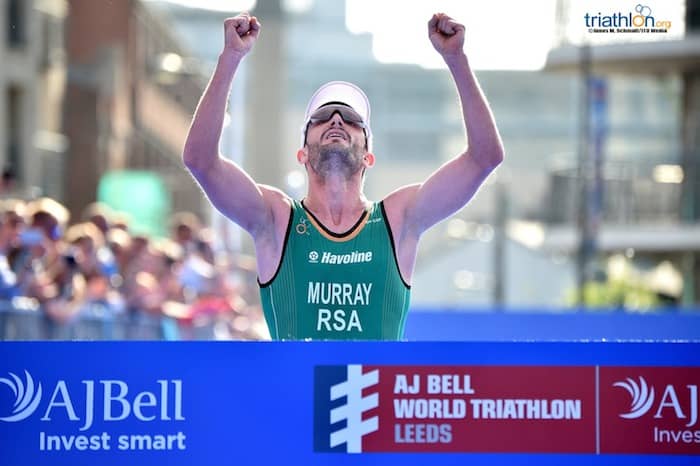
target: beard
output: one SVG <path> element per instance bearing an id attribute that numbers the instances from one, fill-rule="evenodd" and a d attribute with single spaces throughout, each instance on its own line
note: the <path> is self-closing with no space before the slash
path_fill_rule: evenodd
<path id="1" fill-rule="evenodd" d="M 364 149 L 358 144 L 352 144 L 349 148 L 339 144 L 333 143 L 328 145 L 313 144 L 309 144 L 309 164 L 314 171 L 325 181 L 333 175 L 339 175 L 347 181 L 362 170 L 363 164 Z"/>

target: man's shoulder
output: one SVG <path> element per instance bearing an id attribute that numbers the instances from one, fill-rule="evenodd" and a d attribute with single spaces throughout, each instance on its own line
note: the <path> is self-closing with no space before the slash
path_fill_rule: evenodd
<path id="1" fill-rule="evenodd" d="M 265 242 L 274 244 L 278 243 L 281 237 L 283 237 L 291 214 L 293 201 L 286 193 L 275 187 L 267 185 L 258 184 L 258 189 L 260 189 L 265 204 L 272 218 L 257 233 L 253 235 L 256 241 L 261 240 Z"/>
<path id="2" fill-rule="evenodd" d="M 394 212 L 403 212 L 413 199 L 421 186 L 420 182 L 415 184 L 412 184 L 401 187 L 390 193 L 382 200 L 385 209 L 389 214 L 389 211 Z"/>
<path id="3" fill-rule="evenodd" d="M 258 184 L 258 186 L 262 193 L 263 197 L 268 205 L 274 210 L 277 209 L 289 210 L 293 203 L 292 198 L 278 188 L 270 185 Z"/>
<path id="4" fill-rule="evenodd" d="M 394 191 L 385 197 L 383 201 L 384 209 L 387 220 L 395 237 L 395 241 L 399 237 L 403 238 L 412 232 L 415 233 L 416 238 L 419 236 L 412 227 L 411 217 L 412 213 L 412 208 L 422 184 L 417 183 L 404 186 Z"/>

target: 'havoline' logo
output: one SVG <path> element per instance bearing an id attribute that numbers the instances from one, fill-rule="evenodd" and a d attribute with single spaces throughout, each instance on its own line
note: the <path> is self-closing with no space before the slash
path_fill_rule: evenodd
<path id="1" fill-rule="evenodd" d="M 328 252 L 323 252 L 320 258 L 320 264 L 334 264 L 338 265 L 362 263 L 367 263 L 372 261 L 373 255 L 372 251 L 353 251 L 346 254 L 335 254 Z M 310 263 L 318 263 L 319 261 L 311 261 L 311 255 L 310 258 Z"/>

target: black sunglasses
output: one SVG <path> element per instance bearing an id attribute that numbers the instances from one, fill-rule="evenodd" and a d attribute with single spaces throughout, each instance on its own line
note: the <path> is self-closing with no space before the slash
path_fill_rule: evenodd
<path id="1" fill-rule="evenodd" d="M 329 121 L 335 113 L 339 113 L 344 122 L 362 128 L 366 139 L 367 133 L 367 126 L 360 115 L 350 107 L 344 104 L 336 104 L 335 103 L 325 105 L 319 108 L 310 115 L 309 120 L 304 133 L 304 145 L 306 145 L 306 133 L 308 132 L 308 124 L 315 124 L 322 123 Z M 367 145 L 367 140 L 365 140 L 365 148 Z"/>
<path id="2" fill-rule="evenodd" d="M 344 122 L 355 125 L 365 130 L 366 126 L 361 116 L 350 107 L 340 104 L 329 104 L 321 107 L 312 113 L 309 118 L 310 122 L 315 124 L 325 122 L 331 119 L 335 113 L 339 113 Z"/>

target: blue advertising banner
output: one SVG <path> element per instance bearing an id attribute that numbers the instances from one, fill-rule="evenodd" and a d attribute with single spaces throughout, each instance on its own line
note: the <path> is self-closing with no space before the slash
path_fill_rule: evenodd
<path id="1" fill-rule="evenodd" d="M 298 342 L 262 343 L 232 342 L 0 342 L 0 464 L 4 466 L 53 465 L 176 465 L 345 464 L 420 465 L 494 464 L 583 465 L 697 464 L 700 458 L 700 428 L 698 424 L 698 386 L 700 382 L 700 343 L 590 342 L 513 343 L 455 342 L 372 343 Z"/>

